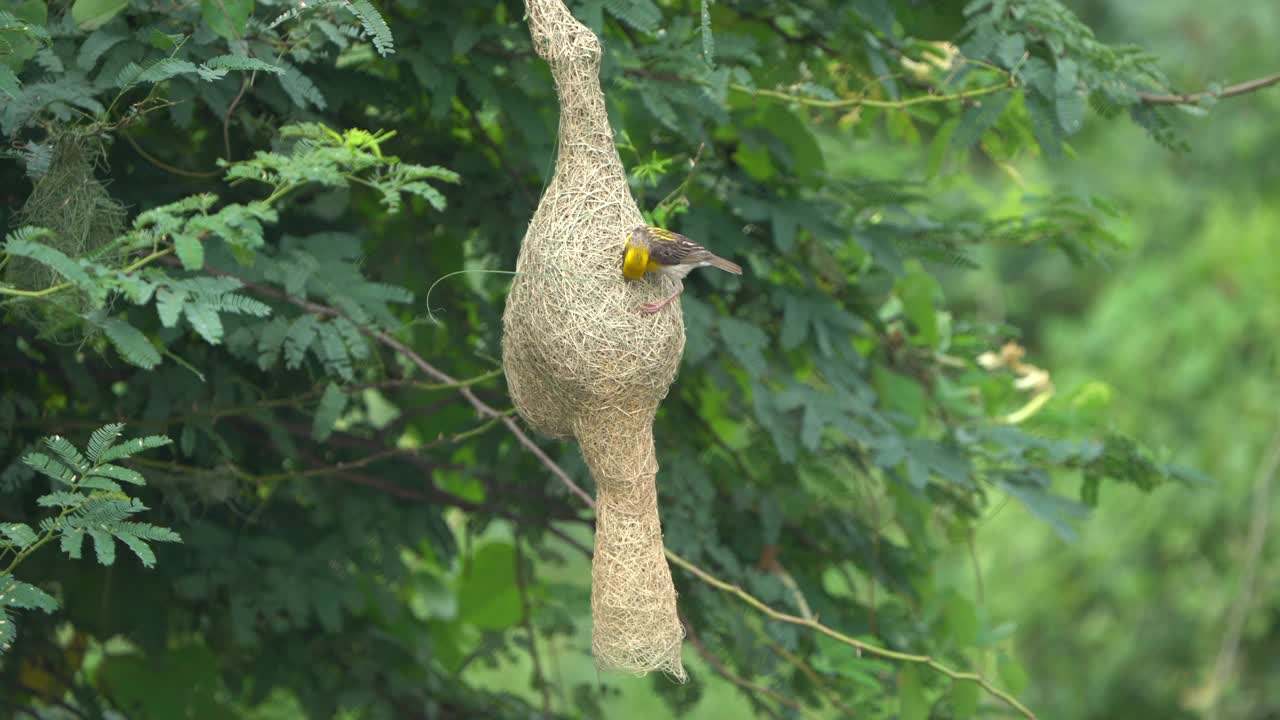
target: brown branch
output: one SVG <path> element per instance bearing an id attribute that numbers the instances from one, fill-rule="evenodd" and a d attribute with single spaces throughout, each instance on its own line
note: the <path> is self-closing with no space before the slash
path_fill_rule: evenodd
<path id="1" fill-rule="evenodd" d="M 1152 105 L 1198 105 L 1207 98 L 1225 99 L 1251 93 L 1280 83 L 1280 73 L 1275 73 L 1267 76 L 1229 86 L 1217 92 L 1207 91 L 1183 94 L 1165 94 L 1139 93 L 1138 97 L 1142 102 Z"/>
<path id="2" fill-rule="evenodd" d="M 229 106 L 223 118 L 223 133 L 225 156 L 226 162 L 233 162 L 229 132 L 230 122 L 233 114 L 251 83 L 251 75 L 246 74 L 242 80 L 242 84 L 238 93 Z"/>
<path id="3" fill-rule="evenodd" d="M 181 176 L 204 179 L 222 176 L 225 171 L 195 171 L 185 170 L 166 163 L 151 155 L 141 147 L 139 143 L 125 131 L 117 133 L 126 140 L 145 161 L 164 171 Z"/>
<path id="4" fill-rule="evenodd" d="M 973 682 L 992 696 L 1000 700 L 1030 720 L 1035 720 L 1035 714 L 1028 708 L 1011 695 L 997 688 L 982 676 L 975 673 L 960 672 L 942 664 L 930 656 L 899 652 L 860 641 L 820 623 L 776 610 L 738 586 L 719 579 L 667 548 L 664 553 L 669 560 L 692 574 L 703 582 L 738 598 L 767 617 L 782 622 L 808 628 L 854 648 L 860 654 L 864 653 L 901 662 L 921 664 L 954 680 Z"/>

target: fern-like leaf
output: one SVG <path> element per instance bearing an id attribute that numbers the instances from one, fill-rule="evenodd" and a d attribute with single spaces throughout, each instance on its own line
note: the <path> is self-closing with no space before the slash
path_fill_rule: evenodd
<path id="1" fill-rule="evenodd" d="M 60 539 L 60 549 L 71 558 L 78 560 L 82 558 L 82 548 L 85 531 L 81 529 L 72 529 L 65 532 Z"/>
<path id="2" fill-rule="evenodd" d="M 173 443 L 170 438 L 163 436 L 148 436 L 141 438 L 136 438 L 112 447 L 104 451 L 98 459 L 99 463 L 108 463 L 128 457 L 145 450 L 164 446 Z"/>
<path id="3" fill-rule="evenodd" d="M 661 10 L 650 0 L 604 0 L 603 5 L 604 9 L 625 23 L 642 32 L 651 33 L 657 30 L 662 18 Z"/>
<path id="4" fill-rule="evenodd" d="M 75 448 L 73 444 L 64 437 L 57 435 L 44 438 L 45 445 L 54 453 L 56 457 L 79 474 L 84 474 L 90 464 L 83 455 Z"/>
<path id="5" fill-rule="evenodd" d="M 335 383 L 329 383 L 326 388 L 313 418 L 312 437 L 319 442 L 326 441 L 333 431 L 334 425 L 346 406 L 348 399 Z"/>
<path id="6" fill-rule="evenodd" d="M 104 566 L 110 566 L 114 564 L 116 555 L 114 538 L 111 534 L 103 530 L 95 528 L 86 528 L 86 531 L 93 540 L 96 556 L 99 563 Z"/>
<path id="7" fill-rule="evenodd" d="M 149 66 L 137 76 L 136 83 L 158 83 L 185 74 L 198 74 L 198 69 L 196 65 L 188 61 L 175 58 L 165 58 Z"/>
<path id="8" fill-rule="evenodd" d="M 153 369 L 161 363 L 161 356 L 154 346 L 141 331 L 129 324 L 119 319 L 112 318 L 103 322 L 101 326 L 108 339 L 124 359 L 137 366 L 146 369 Z"/>
<path id="9" fill-rule="evenodd" d="M 290 369 L 294 369 L 300 366 L 304 359 L 307 351 L 316 338 L 317 318 L 313 315 L 302 315 L 295 320 L 289 328 L 284 339 L 284 345 L 286 360 L 286 366 Z"/>
<path id="10" fill-rule="evenodd" d="M 345 4 L 347 9 L 358 18 L 366 34 L 378 52 L 385 57 L 394 52 L 394 42 L 390 28 L 375 8 L 366 0 L 354 0 Z"/>
<path id="11" fill-rule="evenodd" d="M 220 318 L 213 306 L 201 300 L 186 303 L 183 307 L 184 315 L 189 323 L 205 341 L 212 345 L 217 345 L 221 343 L 224 331 Z"/>
<path id="12" fill-rule="evenodd" d="M 93 432 L 86 448 L 87 456 L 92 463 L 98 463 L 104 452 L 110 449 L 121 434 L 125 424 L 119 423 L 110 423 Z"/>
<path id="13" fill-rule="evenodd" d="M 204 63 L 205 67 L 217 70 L 246 71 L 261 71 L 279 75 L 284 72 L 283 68 L 268 62 L 259 59 L 241 55 L 221 55 L 210 59 Z"/>
<path id="14" fill-rule="evenodd" d="M 4 535 L 10 542 L 20 550 L 24 549 L 35 543 L 38 538 L 34 531 L 28 526 L 22 523 L 0 523 L 0 534 Z"/>
<path id="15" fill-rule="evenodd" d="M 40 228 L 29 229 L 25 228 L 9 234 L 3 250 L 10 255 L 24 257 L 49 267 L 62 276 L 78 285 L 90 285 L 91 279 L 83 267 L 60 250 L 38 242 L 36 239 L 53 236 L 50 231 Z M 27 231 L 21 235 L 21 231 Z"/>
<path id="16" fill-rule="evenodd" d="M 34 586 L 17 580 L 10 575 L 0 575 L 0 607 L 13 607 L 21 609 L 37 609 L 50 613 L 57 609 L 58 603 L 45 592 Z"/>
<path id="17" fill-rule="evenodd" d="M 93 468 L 88 474 L 91 476 L 105 477 L 135 485 L 145 485 L 145 480 L 141 474 L 131 469 L 115 465 L 106 464 Z"/>

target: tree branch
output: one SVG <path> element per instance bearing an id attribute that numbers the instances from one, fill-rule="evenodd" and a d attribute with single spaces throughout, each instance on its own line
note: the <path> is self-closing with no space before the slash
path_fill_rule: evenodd
<path id="1" fill-rule="evenodd" d="M 1166 94 L 1138 93 L 1139 98 L 1145 103 L 1152 105 L 1198 105 L 1207 98 L 1224 99 L 1254 92 L 1280 83 L 1280 72 L 1263 77 L 1229 86 L 1217 92 L 1205 91 L 1183 94 Z"/>
<path id="2" fill-rule="evenodd" d="M 818 622 L 778 611 L 736 585 L 721 580 L 680 556 L 668 548 L 665 553 L 669 560 L 692 574 L 703 582 L 719 590 L 735 596 L 759 612 L 772 619 L 782 622 L 812 629 L 837 641 L 850 646 L 859 652 L 902 662 L 921 664 L 956 681 L 972 681 L 992 696 L 1000 700 L 1030 720 L 1035 720 L 1035 714 L 1028 708 L 1011 695 L 995 687 L 981 675 L 953 670 L 929 656 L 899 652 L 862 642 Z"/>

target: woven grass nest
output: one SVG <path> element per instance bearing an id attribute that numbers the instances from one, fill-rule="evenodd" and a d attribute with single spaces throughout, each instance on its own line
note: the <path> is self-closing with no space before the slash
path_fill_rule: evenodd
<path id="1" fill-rule="evenodd" d="M 656 410 L 676 376 L 684 347 L 684 327 L 679 302 L 651 315 L 639 312 L 640 304 L 662 298 L 671 289 L 652 282 L 630 283 L 621 274 L 622 249 L 629 231 L 645 222 L 627 187 L 623 165 L 616 150 L 599 79 L 601 44 L 592 32 L 573 17 L 561 0 L 526 0 L 526 10 L 535 49 L 551 68 L 560 102 L 559 151 L 555 170 L 522 242 L 515 279 L 504 310 L 503 362 L 510 393 L 523 419 L 537 431 L 550 437 L 577 440 L 597 487 L 596 529 L 592 571 L 592 650 L 598 668 L 642 673 L 659 670 L 683 682 L 686 678 L 680 655 L 684 630 L 676 613 L 676 594 L 664 550 L 657 504 L 657 466 L 652 428 Z"/>

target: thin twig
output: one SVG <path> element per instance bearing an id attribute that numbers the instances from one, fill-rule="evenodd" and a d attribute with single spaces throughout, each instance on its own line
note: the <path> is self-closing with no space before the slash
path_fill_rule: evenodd
<path id="1" fill-rule="evenodd" d="M 118 132 L 135 150 L 143 159 L 156 167 L 169 173 L 187 177 L 200 178 L 211 178 L 220 176 L 224 174 L 223 170 L 211 171 L 195 171 L 185 170 L 168 164 L 151 155 L 141 147 L 139 143 L 127 132 Z"/>
<path id="2" fill-rule="evenodd" d="M 1209 706 L 1209 718 L 1218 717 L 1217 706 L 1223 687 L 1233 670 L 1240 641 L 1254 596 L 1259 563 L 1266 541 L 1269 517 L 1272 511 L 1271 488 L 1280 466 L 1280 430 L 1273 437 L 1258 470 L 1252 494 L 1252 511 L 1245 552 L 1244 566 L 1238 592 L 1228 616 L 1227 629 L 1215 661 L 1211 685 L 1211 694 Z"/>
<path id="3" fill-rule="evenodd" d="M 515 577 L 522 608 L 523 624 L 528 636 L 529 652 L 532 662 L 534 671 L 541 694 L 543 717 L 549 720 L 551 716 L 551 701 L 549 685 L 542 669 L 542 665 L 537 646 L 537 637 L 532 617 L 532 611 L 528 596 L 526 572 L 520 538 L 516 537 L 514 545 L 515 565 Z"/>
<path id="4" fill-rule="evenodd" d="M 992 696 L 1000 700 L 1030 720 L 1035 720 L 1036 716 L 1032 711 L 1011 695 L 997 688 L 982 676 L 976 673 L 960 672 L 940 663 L 930 656 L 899 652 L 862 642 L 818 622 L 776 610 L 738 586 L 719 579 L 667 548 L 664 553 L 669 560 L 692 574 L 703 582 L 722 591 L 735 596 L 769 618 L 786 623 L 809 628 L 851 647 L 859 652 L 902 662 L 921 664 L 954 680 L 973 682 Z"/>
<path id="5" fill-rule="evenodd" d="M 458 386 L 458 391 L 480 415 L 487 418 L 500 417 L 502 422 L 522 446 L 528 450 L 576 496 L 592 509 L 596 506 L 594 499 L 573 481 L 566 472 L 535 443 L 529 437 L 512 417 L 494 408 L 479 398 L 469 386 L 430 364 L 415 351 L 385 331 L 370 328 L 355 321 L 338 309 L 292 296 L 274 288 L 241 280 L 245 288 L 257 293 L 289 302 L 318 315 L 344 318 L 352 322 L 358 331 L 400 354 L 426 374 L 442 384 Z M 205 269 L 213 275 L 227 275 L 210 268 Z"/>
<path id="6" fill-rule="evenodd" d="M 758 685 L 738 675 L 724 665 L 722 661 L 703 644 L 691 625 L 686 618 L 682 617 L 680 619 L 685 628 L 687 637 L 697 652 L 711 667 L 718 674 L 733 684 L 753 694 L 762 694 L 787 707 L 798 713 L 803 713 L 803 706 L 797 701 L 787 697 L 769 688 Z M 764 705 L 771 715 L 776 716 L 776 712 Z"/>
<path id="7" fill-rule="evenodd" d="M 251 74 L 245 74 L 239 91 L 229 106 L 223 117 L 223 132 L 225 159 L 228 162 L 233 162 L 229 132 L 229 128 L 232 115 L 242 99 L 251 83 Z"/>
<path id="8" fill-rule="evenodd" d="M 850 717 L 856 716 L 854 710 L 842 702 L 838 694 L 823 678 L 800 657 L 789 651 L 762 631 L 763 637 L 773 650 L 795 667 L 826 695 L 828 700 L 844 715 Z"/>
<path id="9" fill-rule="evenodd" d="M 1254 92 L 1280 83 L 1280 72 L 1263 77 L 1229 86 L 1217 92 L 1205 91 L 1183 94 L 1165 94 L 1139 93 L 1138 96 L 1143 103 L 1154 105 L 1198 105 L 1207 98 L 1224 99 Z"/>

